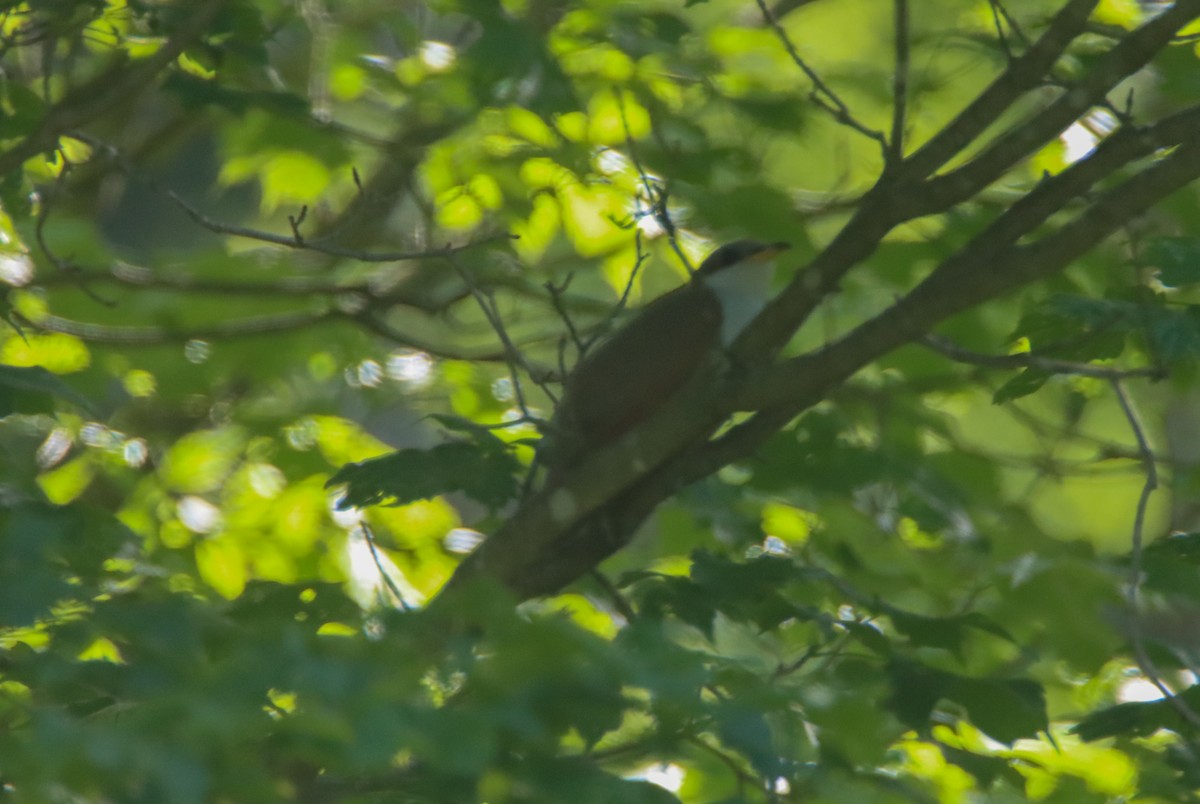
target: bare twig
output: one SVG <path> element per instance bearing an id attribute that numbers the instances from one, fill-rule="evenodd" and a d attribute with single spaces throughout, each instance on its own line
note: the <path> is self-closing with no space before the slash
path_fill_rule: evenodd
<path id="1" fill-rule="evenodd" d="M 274 297 L 285 296 L 312 296 L 356 293 L 371 295 L 370 282 L 346 283 L 308 277 L 287 277 L 274 281 L 239 281 L 203 278 L 177 273 L 161 273 L 146 267 L 118 261 L 106 270 L 77 268 L 76 276 L 38 278 L 36 285 L 44 287 L 53 286 L 77 280 L 92 283 L 114 283 L 133 287 L 184 291 L 222 295 L 244 295 Z M 387 303 L 418 307 L 417 305 L 389 298 Z"/>
<path id="2" fill-rule="evenodd" d="M 558 286 L 552 281 L 547 281 L 544 286 L 550 295 L 552 304 L 557 314 L 567 328 L 570 340 L 580 355 L 584 352 L 586 345 L 579 333 L 570 314 L 563 301 L 563 295 L 573 279 L 572 273 Z"/>
<path id="3" fill-rule="evenodd" d="M 1014 59 L 1014 54 L 1005 31 L 1005 25 L 1024 46 L 1028 46 L 1028 41 L 1018 23 L 1000 0 L 988 0 L 998 41 L 1010 65 Z"/>
<path id="4" fill-rule="evenodd" d="M 307 216 L 308 210 L 308 205 L 303 205 L 298 215 L 288 215 L 288 219 L 293 238 L 297 244 L 303 245 L 305 241 L 300 229 Z"/>
<path id="5" fill-rule="evenodd" d="M 448 257 L 486 244 L 515 239 L 515 235 L 504 233 L 493 234 L 471 242 L 455 246 L 447 245 L 440 248 L 414 251 L 380 252 L 346 248 L 303 239 L 296 231 L 289 237 L 218 221 L 206 216 L 171 190 L 165 190 L 166 194 L 197 224 L 214 233 L 245 238 L 290 248 L 315 252 L 365 262 L 387 262 Z"/>
<path id="6" fill-rule="evenodd" d="M 368 330 L 398 344 L 422 351 L 443 359 L 461 360 L 475 362 L 506 362 L 506 351 L 470 351 L 442 345 L 438 345 L 396 329 L 378 316 L 375 312 L 368 309 L 351 316 L 354 321 Z"/>
<path id="7" fill-rule="evenodd" d="M 738 798 L 744 800 L 746 786 L 752 787 L 757 790 L 763 790 L 764 782 L 758 777 L 746 770 L 738 759 L 726 751 L 709 743 L 698 735 L 688 735 L 683 740 L 696 747 L 713 755 L 718 761 L 727 766 L 734 775 L 738 788 Z"/>
<path id="8" fill-rule="evenodd" d="M 672 249 L 690 275 L 695 272 L 689 258 L 679 245 L 676 225 L 670 215 L 668 207 L 669 189 L 656 186 L 642 164 L 629 124 L 624 98 L 619 90 L 615 90 L 617 102 L 630 159 L 637 171 L 646 195 L 645 202 L 649 207 L 647 212 L 639 212 L 639 216 L 651 215 L 665 233 Z M 631 275 L 630 288 L 640 265 L 640 241 L 638 242 L 639 262 Z M 635 228 L 638 238 L 641 234 L 641 228 Z"/>
<path id="9" fill-rule="evenodd" d="M 921 344 L 934 351 L 957 362 L 999 369 L 1030 368 L 1053 374 L 1076 375 L 1109 380 L 1117 380 L 1134 377 L 1162 379 L 1166 376 L 1165 370 L 1157 367 L 1123 369 L 1042 357 L 1032 353 L 1021 353 L 1006 355 L 991 355 L 967 349 L 939 336 L 929 335 L 920 339 Z"/>
<path id="10" fill-rule="evenodd" d="M 496 306 L 494 295 L 478 286 L 470 272 L 457 260 L 452 257 L 449 260 L 471 292 L 481 310 L 503 345 L 515 399 L 523 417 L 531 421 L 537 421 L 537 417 L 533 416 L 526 401 L 519 370 L 523 370 L 547 395 L 552 401 L 556 399 L 555 394 L 546 385 L 543 378 L 536 375 L 522 353 L 509 336 L 501 316 Z"/>
<path id="11" fill-rule="evenodd" d="M 589 575 L 600 588 L 613 605 L 619 615 L 628 623 L 632 623 L 638 619 L 637 612 L 633 609 L 632 605 L 612 581 L 599 570 L 593 570 Z"/>
<path id="12" fill-rule="evenodd" d="M 649 256 L 648 252 L 644 251 L 641 233 L 635 235 L 636 260 L 618 302 L 608 313 L 592 335 L 585 343 L 579 354 L 580 358 L 611 330 L 616 319 L 626 308 L 638 275 L 642 266 Z"/>
<path id="13" fill-rule="evenodd" d="M 893 114 L 890 145 L 887 164 L 892 165 L 898 164 L 903 157 L 907 113 L 910 57 L 909 9 L 907 0 L 893 0 L 894 16 L 895 63 L 893 79 Z"/>
<path id="14" fill-rule="evenodd" d="M 652 202 L 656 194 L 655 189 L 648 174 L 641 163 L 630 127 L 623 92 L 619 89 L 613 89 L 630 159 L 638 173 L 641 182 L 648 202 Z"/>
<path id="15" fill-rule="evenodd" d="M 1130 562 L 1127 593 L 1127 602 L 1130 609 L 1129 625 L 1131 646 L 1138 665 L 1146 677 L 1159 691 L 1184 720 L 1194 727 L 1200 728 L 1200 716 L 1163 681 L 1161 673 L 1146 651 L 1145 640 L 1139 612 L 1144 550 L 1144 526 L 1149 499 L 1158 486 L 1157 461 L 1134 403 L 1120 379 L 1114 379 L 1110 382 L 1137 443 L 1145 474 L 1145 481 L 1138 500 L 1131 536 Z"/>
<path id="16" fill-rule="evenodd" d="M 814 87 L 808 96 L 816 105 L 828 113 L 839 123 L 879 143 L 886 160 L 889 153 L 887 139 L 882 133 L 867 126 L 855 118 L 848 107 L 837 94 L 803 58 L 799 53 L 790 37 L 768 7 L 765 0 L 755 0 L 764 19 L 772 29 L 792 60 L 807 77 Z"/>
<path id="17" fill-rule="evenodd" d="M 374 564 L 387 589 L 391 593 L 402 610 L 411 611 L 412 607 L 407 601 L 383 563 L 380 554 L 373 532 L 369 525 L 364 521 L 359 523 L 359 527 L 368 546 Z"/>
<path id="18" fill-rule="evenodd" d="M 138 170 L 114 145 L 82 132 L 71 132 L 73 137 L 104 153 L 115 162 L 126 175 L 135 176 L 153 190 L 161 193 L 174 203 L 195 223 L 212 233 L 243 238 L 294 249 L 314 252 L 368 263 L 389 262 L 446 257 L 490 243 L 517 239 L 516 235 L 503 232 L 492 234 L 468 243 L 434 249 L 390 252 L 378 252 L 340 247 L 317 240 L 308 240 L 300 233 L 300 227 L 307 218 L 308 208 L 304 206 L 297 215 L 288 215 L 291 236 L 286 236 L 216 220 L 202 212 L 172 189 L 163 187 L 156 179 Z M 362 189 L 356 168 L 353 172 L 360 194 Z"/>
<path id="19" fill-rule="evenodd" d="M 329 321 L 341 315 L 333 309 L 319 312 L 299 311 L 237 319 L 188 330 L 179 330 L 153 326 L 118 326 L 81 322 L 53 315 L 45 315 L 34 321 L 13 313 L 21 322 L 34 329 L 73 335 L 87 342 L 113 344 L 128 346 L 149 346 L 198 340 L 215 340 L 224 338 L 262 335 L 298 329 Z"/>
<path id="20" fill-rule="evenodd" d="M 45 227 L 48 222 L 55 194 L 59 192 L 67 172 L 66 167 L 53 185 L 40 195 L 40 204 L 37 212 L 34 230 L 35 241 L 45 258 L 57 269 L 59 276 L 70 282 L 95 302 L 108 307 L 115 307 L 115 302 L 100 295 L 88 284 L 85 273 L 78 265 L 57 255 L 50 247 L 45 236 Z M 65 153 L 60 158 L 66 159 Z"/>
<path id="21" fill-rule="evenodd" d="M 1009 64 L 1013 61 L 1014 55 L 1009 43 L 1004 28 L 1004 24 L 1001 17 L 1001 8 L 996 0 L 989 0 L 990 7 L 997 40 Z"/>
<path id="22" fill-rule="evenodd" d="M 907 157 L 904 165 L 906 177 L 922 178 L 935 171 L 955 156 L 987 129 L 1025 93 L 1037 87 L 1072 41 L 1081 33 L 1089 16 L 1100 0 L 1068 0 L 1055 16 L 1041 37 L 1009 64 L 1007 68 L 954 119 Z"/>
<path id="23" fill-rule="evenodd" d="M 817 1 L 818 0 L 779 0 L 772 9 L 772 15 L 778 19 L 797 9 Z"/>

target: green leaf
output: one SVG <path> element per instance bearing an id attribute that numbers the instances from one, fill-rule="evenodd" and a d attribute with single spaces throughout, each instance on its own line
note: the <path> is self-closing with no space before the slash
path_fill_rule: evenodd
<path id="1" fill-rule="evenodd" d="M 774 744 L 771 733 L 763 713 L 734 703 L 715 706 L 714 717 L 717 733 L 723 743 L 737 750 L 749 759 L 756 771 L 768 779 L 779 775 L 781 766 L 779 751 Z"/>
<path id="2" fill-rule="evenodd" d="M 493 509 L 499 508 L 514 497 L 518 491 L 517 475 L 522 465 L 505 449 L 491 449 L 464 442 L 451 442 L 428 449 L 405 449 L 383 456 L 344 466 L 330 478 L 326 486 L 346 485 L 345 492 L 337 507 L 343 509 L 380 504 L 398 505 L 460 491 Z"/>
<path id="3" fill-rule="evenodd" d="M 1159 279 L 1165 286 L 1180 287 L 1200 282 L 1200 238 L 1192 237 L 1161 237 L 1153 240 L 1146 247 L 1144 258 L 1146 262 L 1159 268 Z"/>
<path id="4" fill-rule="evenodd" d="M 1026 368 L 1009 380 L 996 391 L 992 398 L 993 404 L 1000 404 L 1026 396 L 1039 390 L 1054 375 L 1043 370 L 1035 368 Z"/>
<path id="5" fill-rule="evenodd" d="M 691 577 L 696 584 L 699 595 L 715 609 L 736 622 L 750 622 L 762 630 L 770 630 L 789 618 L 799 617 L 804 618 L 807 614 L 790 602 L 779 591 L 779 587 L 796 579 L 796 567 L 790 560 L 771 556 L 762 556 L 744 563 L 734 562 L 704 551 L 697 551 L 692 555 L 693 563 Z"/>
<path id="6" fill-rule="evenodd" d="M 942 648 L 958 653 L 961 648 L 969 630 L 980 630 L 991 634 L 1014 644 L 1015 640 L 1006 630 L 979 612 L 972 612 L 962 615 L 947 617 L 933 617 L 910 613 L 885 605 L 882 610 L 891 618 L 898 631 L 909 638 L 915 643 L 922 646 Z"/>
<path id="7" fill-rule="evenodd" d="M 1121 703 L 1095 712 L 1082 719 L 1071 731 L 1085 741 L 1093 741 L 1110 737 L 1127 737 L 1148 736 L 1163 728 L 1194 733 L 1196 729 L 1183 718 L 1174 702 L 1164 699 L 1155 701 Z M 1200 685 L 1193 685 L 1179 694 L 1180 702 L 1195 711 L 1200 704 Z"/>
<path id="8" fill-rule="evenodd" d="M 1025 778 L 1002 757 L 979 754 L 946 745 L 940 743 L 939 748 L 947 761 L 971 774 L 984 789 L 991 787 L 998 778 L 1003 778 L 1019 790 L 1024 786 Z"/>
<path id="9" fill-rule="evenodd" d="M 926 729 L 935 706 L 942 699 L 953 701 L 965 708 L 972 723 L 995 739 L 1009 744 L 1022 737 L 1032 737 L 1048 728 L 1043 688 L 1034 681 L 1026 679 L 975 679 L 905 660 L 894 660 L 889 666 L 892 694 L 889 705 L 906 725 L 919 730 Z"/>
<path id="10" fill-rule="evenodd" d="M 49 402 L 49 397 L 57 397 L 72 403 L 91 415 L 96 415 L 95 410 L 90 402 L 55 375 L 41 366 L 25 367 L 0 365 L 0 417 L 18 413 L 49 412 L 52 408 Z"/>
<path id="11" fill-rule="evenodd" d="M 1109 359 L 1117 356 L 1123 352 L 1126 334 L 1141 330 L 1147 309 L 1146 304 L 1123 299 L 1102 299 L 1066 294 L 1055 294 L 1025 313 L 1010 340 L 1025 337 L 1030 340 L 1033 350 L 1040 355 L 1078 361 Z"/>
<path id="12" fill-rule="evenodd" d="M 1039 683 L 1026 679 L 993 680 L 958 677 L 949 690 L 948 697 L 965 706 L 972 723 L 995 739 L 1008 744 L 1022 738 L 1032 738 L 1049 727 L 1044 692 Z"/>
<path id="13" fill-rule="evenodd" d="M 1200 356 L 1200 311 L 1191 308 L 1181 311 L 1157 311 L 1149 318 L 1147 334 L 1151 348 L 1155 356 L 1168 363 L 1197 360 Z"/>
<path id="14" fill-rule="evenodd" d="M 1146 546 L 1145 551 L 1145 557 L 1160 557 L 1170 560 L 1181 560 L 1191 564 L 1200 566 L 1200 532 L 1172 534 L 1157 540 Z"/>
<path id="15" fill-rule="evenodd" d="M 100 593 L 99 585 L 106 576 L 105 563 L 123 547 L 135 541 L 132 533 L 106 512 L 80 505 L 58 507 L 43 503 L 24 503 L 0 512 L 0 625 L 9 626 L 29 625 L 47 615 L 52 606 L 62 600 L 77 597 L 89 598 Z"/>
<path id="16" fill-rule="evenodd" d="M 954 682 L 953 675 L 908 660 L 896 659 L 889 663 L 887 669 L 892 692 L 887 704 L 905 726 L 922 731 L 927 728 L 933 709 L 942 698 L 948 696 Z"/>
<path id="17" fill-rule="evenodd" d="M 6 78 L 0 85 L 0 100 L 4 106 L 0 113 L 0 140 L 12 140 L 28 136 L 41 122 L 45 112 L 45 102 L 25 84 Z"/>

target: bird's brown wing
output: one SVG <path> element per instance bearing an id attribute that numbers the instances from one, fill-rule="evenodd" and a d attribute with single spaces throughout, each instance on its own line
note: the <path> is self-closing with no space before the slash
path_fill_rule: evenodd
<path id="1" fill-rule="evenodd" d="M 698 285 L 686 285 L 656 300 L 585 357 L 567 379 L 554 421 L 574 447 L 556 456 L 554 463 L 560 466 L 581 452 L 613 441 L 650 415 L 692 376 L 708 352 L 716 345 L 721 316 L 720 305 L 710 292 Z"/>

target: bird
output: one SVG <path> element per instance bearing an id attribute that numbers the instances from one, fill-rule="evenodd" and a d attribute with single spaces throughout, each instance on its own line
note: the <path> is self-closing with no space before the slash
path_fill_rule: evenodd
<path id="1" fill-rule="evenodd" d="M 550 423 L 550 447 L 545 458 L 554 476 L 578 461 L 586 453 L 613 442 L 645 420 L 693 376 L 709 355 L 719 348 L 727 349 L 769 300 L 775 257 L 790 247 L 786 242 L 734 241 L 718 247 L 703 260 L 688 283 L 656 299 L 584 356 L 564 380 L 563 390 Z"/>

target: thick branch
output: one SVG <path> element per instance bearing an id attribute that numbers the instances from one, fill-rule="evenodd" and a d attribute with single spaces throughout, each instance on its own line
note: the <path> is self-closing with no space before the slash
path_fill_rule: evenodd
<path id="1" fill-rule="evenodd" d="M 535 496 L 461 567 L 456 582 L 483 575 L 505 584 L 522 597 L 558 590 L 625 545 L 643 519 L 667 496 L 732 461 L 746 457 L 797 414 L 820 401 L 863 366 L 924 334 L 941 320 L 1065 268 L 1130 219 L 1200 176 L 1200 141 L 1182 145 L 1175 153 L 1106 193 L 1075 220 L 1030 246 L 1011 246 L 982 263 L 959 255 L 943 264 L 902 301 L 823 350 L 789 361 L 752 386 L 753 396 L 770 407 L 716 441 L 687 449 L 712 424 L 714 407 L 724 394 L 711 375 L 697 380 L 654 417 L 611 447 L 598 452 L 573 471 L 561 485 Z M 608 512 L 604 517 L 589 516 L 602 507 Z"/>
<path id="2" fill-rule="evenodd" d="M 989 127 L 1018 99 L 1027 92 L 1039 86 L 1054 64 L 1073 40 L 1083 32 L 1088 18 L 1100 0 L 1071 0 L 1057 14 L 1042 36 L 1024 54 L 1012 61 L 1003 73 L 953 120 L 905 161 L 904 176 L 909 179 L 923 178 L 936 170 L 957 155 Z"/>
<path id="3" fill-rule="evenodd" d="M 1200 137 L 1184 144 L 1163 160 L 1104 193 L 1083 213 L 1054 232 L 1029 245 L 1000 246 L 978 240 L 942 264 L 902 300 L 822 351 L 792 359 L 770 371 L 764 379 L 748 386 L 736 405 L 760 408 L 808 406 L 814 391 L 823 396 L 829 389 L 872 360 L 926 333 L 943 319 L 1062 270 L 1131 219 L 1200 176 Z"/>
<path id="4" fill-rule="evenodd" d="M 1046 108 L 1038 111 L 1032 119 L 1000 137 L 966 165 L 931 180 L 914 201 L 911 211 L 913 217 L 943 210 L 949 206 L 971 197 L 1064 130 L 1100 101 L 1124 79 L 1146 65 L 1155 54 L 1170 42 L 1176 32 L 1200 14 L 1200 0 L 1180 0 L 1176 4 L 1126 37 L 1096 62 L 1085 76 Z"/>
<path id="5" fill-rule="evenodd" d="M 476 576 L 490 577 L 524 597 L 558 590 L 625 545 L 653 507 L 683 486 L 749 454 L 796 415 L 821 400 L 863 366 L 921 336 L 945 318 L 1060 271 L 1133 217 L 1200 176 L 1200 108 L 1169 117 L 1151 128 L 1128 127 L 1104 142 L 1090 157 L 1042 183 L 892 307 L 825 348 L 742 379 L 731 379 L 710 367 L 652 417 L 614 444 L 587 457 L 555 486 L 534 496 L 460 568 L 451 587 Z M 770 358 L 853 266 L 868 257 L 894 225 L 914 216 L 914 194 L 924 192 L 921 179 L 955 157 L 1023 93 L 1037 86 L 1084 24 L 1095 0 L 1073 0 L 1059 13 L 1044 36 L 948 128 L 882 178 L 838 236 L 766 309 L 734 346 L 734 354 L 750 364 Z M 1082 92 L 1068 91 L 1057 111 L 1077 107 L 1079 114 L 1120 79 L 1143 64 L 1169 39 L 1168 29 L 1200 11 L 1200 0 L 1179 0 L 1165 21 L 1153 20 L 1104 57 L 1084 82 Z M 1135 160 L 1177 143 L 1175 152 L 1101 195 L 1072 220 L 1031 244 L 1020 244 L 1051 217 Z M 726 411 L 756 409 L 761 412 L 713 442 L 705 439 Z M 1018 160 L 1034 134 L 996 140 L 996 162 Z M 1039 137 L 1053 137 L 1059 131 L 1035 125 Z M 962 174 L 983 181 L 984 173 Z"/>
<path id="6" fill-rule="evenodd" d="M 805 321 L 852 267 L 868 257 L 894 225 L 932 211 L 917 196 L 925 191 L 920 181 L 956 156 L 995 121 L 1018 97 L 1038 86 L 1072 40 L 1079 35 L 1098 0 L 1071 0 L 1056 16 L 1042 37 L 957 117 L 932 139 L 893 169 L 887 172 L 865 197 L 854 216 L 827 247 L 773 301 L 740 338 L 733 351 L 744 360 L 761 360 L 771 357 Z"/>
<path id="7" fill-rule="evenodd" d="M 719 402 L 722 391 L 719 365 L 709 365 L 649 419 L 610 446 L 589 455 L 559 481 L 530 498 L 459 567 L 448 588 L 482 576 L 501 582 L 522 598 L 553 591 L 589 570 L 595 563 L 588 551 L 606 544 L 605 556 L 622 546 L 627 535 L 617 523 L 589 521 L 591 515 L 612 502 L 653 469 L 711 430 L 720 421 Z M 582 542 L 582 551 L 564 543 L 564 535 L 574 543 Z"/>

